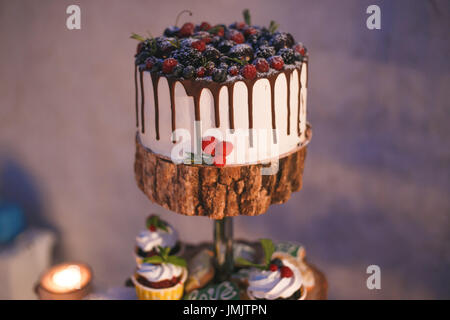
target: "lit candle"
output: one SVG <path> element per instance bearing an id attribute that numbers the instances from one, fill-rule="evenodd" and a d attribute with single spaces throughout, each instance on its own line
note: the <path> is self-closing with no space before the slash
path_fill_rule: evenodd
<path id="1" fill-rule="evenodd" d="M 41 278 L 37 288 L 37 292 L 40 299 L 45 300 L 76 300 L 81 299 L 89 293 L 91 288 L 92 273 L 90 268 L 87 265 L 79 263 L 62 263 L 64 264 L 57 265 L 45 272 Z"/>

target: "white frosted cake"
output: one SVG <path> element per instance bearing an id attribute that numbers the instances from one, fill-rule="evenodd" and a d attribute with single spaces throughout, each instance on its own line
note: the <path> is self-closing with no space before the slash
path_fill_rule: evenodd
<path id="1" fill-rule="evenodd" d="M 291 34 L 277 31 L 274 23 L 267 27 L 251 26 L 244 23 L 236 23 L 229 26 L 221 25 L 212 26 L 207 23 L 196 25 L 187 22 L 181 28 L 170 27 L 166 29 L 163 36 L 147 39 L 133 34 L 140 41 L 135 61 L 136 111 L 136 122 L 140 142 L 153 152 L 178 163 L 192 161 L 198 153 L 208 156 L 207 164 L 225 165 L 248 164 L 263 162 L 289 154 L 306 143 L 307 119 L 308 56 L 302 43 L 296 43 Z M 212 141 L 210 150 L 205 150 Z"/>

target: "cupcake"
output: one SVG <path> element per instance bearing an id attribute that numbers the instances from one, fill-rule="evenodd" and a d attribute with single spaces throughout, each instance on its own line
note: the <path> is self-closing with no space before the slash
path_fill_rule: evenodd
<path id="1" fill-rule="evenodd" d="M 187 276 L 186 261 L 180 257 L 169 255 L 170 249 L 169 247 L 165 248 L 160 247 L 157 254 L 143 260 L 143 262 L 139 265 L 132 278 L 132 282 L 134 283 L 136 289 L 136 293 L 139 300 L 179 300 L 182 298 L 184 291 L 184 286 Z"/>
<path id="2" fill-rule="evenodd" d="M 166 222 L 162 220 L 156 215 L 152 215 L 147 218 L 146 224 L 147 229 L 140 232 L 136 238 L 135 256 L 138 267 L 142 262 L 144 258 L 148 258 L 158 254 L 158 247 L 170 248 L 170 255 L 178 255 L 182 253 L 182 245 L 178 239 L 178 233 L 173 227 Z"/>
<path id="3" fill-rule="evenodd" d="M 276 256 L 275 247 L 272 241 L 268 239 L 262 239 L 261 242 L 264 252 L 265 259 L 264 264 L 258 265 L 241 258 L 239 263 L 251 268 L 248 278 L 247 296 L 252 300 L 304 300 L 307 292 L 303 282 L 303 278 L 298 265 L 294 259 L 287 259 L 273 258 Z"/>

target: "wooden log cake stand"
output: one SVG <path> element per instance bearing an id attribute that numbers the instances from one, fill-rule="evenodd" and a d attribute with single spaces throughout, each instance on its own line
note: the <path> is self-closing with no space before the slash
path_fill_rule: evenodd
<path id="1" fill-rule="evenodd" d="M 279 159 L 279 168 L 277 173 L 272 175 L 262 175 L 261 170 L 265 165 L 261 164 L 239 165 L 232 165 L 219 168 L 212 166 L 197 164 L 175 164 L 170 159 L 154 153 L 149 149 L 143 146 L 138 135 L 136 137 L 135 174 L 138 186 L 148 197 L 151 201 L 180 214 L 191 216 L 206 216 L 213 219 L 218 219 L 240 215 L 255 216 L 265 213 L 271 204 L 280 204 L 286 202 L 290 197 L 292 192 L 299 191 L 302 187 L 302 179 L 307 148 L 312 135 L 312 128 L 308 125 L 305 144 Z"/>

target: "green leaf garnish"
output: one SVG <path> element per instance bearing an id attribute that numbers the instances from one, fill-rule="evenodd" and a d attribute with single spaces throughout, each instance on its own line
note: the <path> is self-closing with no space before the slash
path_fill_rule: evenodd
<path id="1" fill-rule="evenodd" d="M 223 28 L 223 25 L 217 25 L 213 27 L 208 30 L 208 32 L 214 34 L 216 33 Z"/>
<path id="2" fill-rule="evenodd" d="M 180 257 L 176 256 L 168 256 L 167 260 L 166 260 L 167 262 L 172 264 L 175 265 L 182 267 L 187 267 L 187 265 L 186 260 Z"/>
<path id="3" fill-rule="evenodd" d="M 142 36 L 135 33 L 131 33 L 133 34 L 129 37 L 131 38 L 142 42 L 146 40 L 147 39 Z"/>
<path id="4" fill-rule="evenodd" d="M 237 63 L 243 66 L 244 65 L 245 65 L 249 62 L 236 58 L 228 57 L 226 59 Z"/>
<path id="5" fill-rule="evenodd" d="M 178 39 L 172 40 L 167 39 L 174 47 L 178 49 L 178 47 L 179 49 L 181 45 L 179 40 Z"/>
<path id="6" fill-rule="evenodd" d="M 173 255 L 169 255 L 171 249 L 170 247 L 166 247 L 164 248 L 160 246 L 158 246 L 158 252 L 156 255 L 146 258 L 142 259 L 144 263 L 159 264 L 164 263 L 168 263 L 182 267 L 186 267 L 188 265 L 187 264 L 186 260 L 180 257 Z"/>
<path id="7" fill-rule="evenodd" d="M 247 260 L 247 259 L 241 257 L 237 257 L 235 261 L 238 264 L 244 266 L 250 267 L 254 267 L 262 270 L 266 269 L 266 266 L 264 265 L 256 264 L 252 262 Z"/>
<path id="8" fill-rule="evenodd" d="M 272 254 L 275 252 L 275 247 L 271 239 L 260 239 L 261 245 L 262 245 L 265 257 L 265 262 L 267 267 L 270 263 Z"/>
<path id="9" fill-rule="evenodd" d="M 244 11 L 243 9 L 243 15 L 245 23 L 249 26 L 251 25 L 251 19 L 249 11 L 249 9 L 245 9 Z"/>
<path id="10" fill-rule="evenodd" d="M 270 23 L 269 27 L 268 29 L 271 34 L 275 33 L 275 32 L 278 28 L 279 26 L 275 21 L 271 20 Z"/>
<path id="11" fill-rule="evenodd" d="M 153 255 L 153 256 L 145 258 L 143 260 L 144 263 L 159 264 L 164 262 L 163 258 L 161 256 L 157 255 Z"/>

